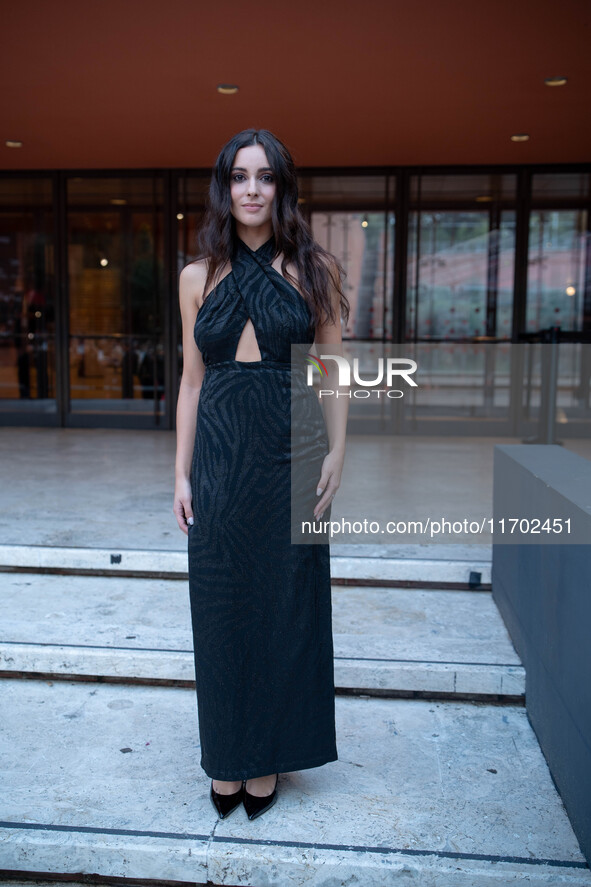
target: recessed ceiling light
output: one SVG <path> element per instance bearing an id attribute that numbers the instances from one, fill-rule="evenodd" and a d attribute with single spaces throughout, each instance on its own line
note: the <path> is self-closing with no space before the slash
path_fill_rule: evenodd
<path id="1" fill-rule="evenodd" d="M 567 78 L 563 76 L 551 76 L 553 77 L 548 77 L 544 79 L 545 85 L 552 86 L 564 86 L 567 82 Z"/>
<path id="2" fill-rule="evenodd" d="M 222 94 L 235 94 L 238 90 L 239 87 L 237 85 L 227 84 L 219 84 L 217 87 L 217 91 Z"/>
<path id="3" fill-rule="evenodd" d="M 565 291 L 568 296 L 574 296 L 576 293 L 576 288 L 572 285 L 568 285 L 570 286 L 567 286 Z"/>
<path id="4" fill-rule="evenodd" d="M 511 140 L 516 142 L 520 142 L 529 140 L 529 135 L 527 134 L 515 134 L 511 136 Z"/>
<path id="5" fill-rule="evenodd" d="M 177 213 L 176 217 L 179 221 L 184 219 L 184 214 L 182 213 Z"/>
<path id="6" fill-rule="evenodd" d="M 476 202 L 492 202 L 492 196 L 488 195 L 480 195 L 475 198 Z"/>
<path id="7" fill-rule="evenodd" d="M 23 146 L 23 142 L 19 140 L 6 140 L 5 143 L 6 147 L 13 148 L 19 148 Z"/>

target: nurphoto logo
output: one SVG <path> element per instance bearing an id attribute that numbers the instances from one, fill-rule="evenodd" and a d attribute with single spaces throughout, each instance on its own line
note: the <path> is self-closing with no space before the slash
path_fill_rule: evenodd
<path id="1" fill-rule="evenodd" d="M 362 379 L 360 375 L 358 358 L 353 359 L 352 373 L 349 359 L 341 355 L 322 354 L 318 357 L 308 352 L 306 359 L 308 363 L 307 372 L 307 386 L 314 386 L 314 369 L 319 372 L 321 377 L 327 377 L 329 373 L 324 361 L 331 360 L 336 363 L 338 370 L 338 387 L 351 388 L 351 374 L 358 388 L 352 392 L 329 389 L 319 389 L 319 398 L 330 396 L 343 396 L 361 398 L 368 398 L 375 394 L 379 398 L 382 394 L 391 398 L 400 398 L 404 396 L 404 390 L 393 387 L 395 377 L 399 383 L 401 378 L 408 386 L 418 387 L 418 383 L 411 377 L 417 370 L 418 366 L 415 360 L 404 358 L 377 358 L 377 373 L 374 378 Z M 384 381 L 387 388 L 378 388 Z"/>

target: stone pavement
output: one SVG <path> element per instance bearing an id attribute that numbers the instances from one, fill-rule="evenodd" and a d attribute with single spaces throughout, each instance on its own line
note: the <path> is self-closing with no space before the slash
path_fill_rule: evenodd
<path id="1" fill-rule="evenodd" d="M 208 798 L 209 780 L 200 767 L 184 536 L 170 524 L 163 537 L 163 514 L 168 520 L 170 475 L 160 475 L 170 455 L 170 442 L 126 432 L 52 432 L 10 429 L 15 458 L 0 536 L 1 591 L 0 666 L 0 879 L 14 887 L 26 883 L 91 883 L 94 875 L 111 884 L 218 884 L 246 887 L 335 887 L 339 885 L 401 885 L 481 887 L 510 884 L 591 885 L 591 876 L 523 706 L 527 678 L 490 593 L 490 548 L 485 545 L 333 546 L 332 562 L 338 760 L 319 768 L 280 774 L 278 804 L 252 823 L 241 809 L 219 822 Z M 490 441 L 471 457 L 475 475 L 488 460 Z M 481 472 L 477 494 L 487 496 L 487 476 Z M 145 507 L 138 512 L 136 490 L 140 480 Z"/>

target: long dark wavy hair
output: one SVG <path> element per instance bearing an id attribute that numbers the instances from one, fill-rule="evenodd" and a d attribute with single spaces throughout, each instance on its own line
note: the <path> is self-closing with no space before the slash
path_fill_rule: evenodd
<path id="1" fill-rule="evenodd" d="M 244 147 L 259 144 L 263 147 L 276 182 L 276 192 L 272 207 L 272 224 L 276 247 L 275 257 L 282 253 L 281 273 L 299 290 L 309 306 L 314 325 L 325 321 L 336 322 L 330 296 L 330 284 L 335 287 L 340 297 L 340 311 L 346 325 L 349 316 L 350 306 L 342 288 L 345 273 L 341 264 L 327 251 L 315 241 L 309 224 L 300 211 L 298 203 L 298 186 L 295 166 L 287 147 L 268 130 L 250 128 L 232 137 L 222 149 L 213 168 L 205 216 L 197 238 L 198 259 L 208 259 L 208 270 L 204 293 L 208 293 L 210 284 L 215 281 L 218 273 L 235 255 L 237 243 L 234 217 L 231 212 L 231 173 L 237 151 Z M 286 270 L 290 262 L 297 270 L 297 279 Z"/>

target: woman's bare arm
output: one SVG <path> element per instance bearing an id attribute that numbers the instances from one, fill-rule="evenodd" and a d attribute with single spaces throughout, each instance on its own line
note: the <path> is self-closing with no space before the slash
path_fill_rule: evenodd
<path id="1" fill-rule="evenodd" d="M 179 299 L 182 322 L 183 368 L 177 404 L 176 419 L 176 439 L 175 488 L 173 509 L 180 529 L 188 535 L 188 525 L 193 523 L 192 497 L 190 479 L 199 395 L 205 372 L 205 368 L 201 354 L 194 341 L 194 327 L 199 307 L 202 303 L 206 272 L 205 262 L 198 262 L 188 265 L 182 269 L 179 279 Z"/>
<path id="2" fill-rule="evenodd" d="M 323 397 L 322 402 L 329 442 L 329 451 L 324 461 L 319 486 L 323 492 L 314 509 L 315 519 L 321 519 L 325 509 L 333 499 L 340 484 L 342 470 L 345 454 L 345 443 L 349 405 L 348 386 L 339 386 L 338 367 L 335 361 L 328 360 L 326 364 L 328 375 L 325 383 L 326 389 L 334 391 L 334 395 Z M 326 321 L 317 327 L 314 344 L 316 353 L 343 356 L 341 316 L 340 309 L 340 297 L 336 287 L 331 286 L 330 295 L 335 314 L 335 322 Z M 342 396 L 337 397 L 337 390 Z M 333 267 L 333 275 L 337 271 Z"/>

